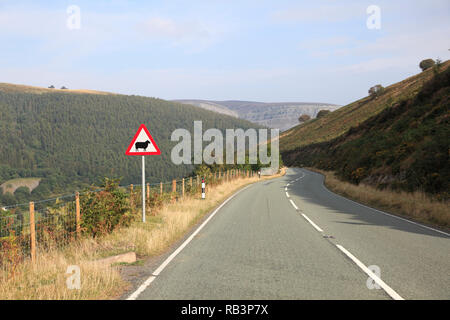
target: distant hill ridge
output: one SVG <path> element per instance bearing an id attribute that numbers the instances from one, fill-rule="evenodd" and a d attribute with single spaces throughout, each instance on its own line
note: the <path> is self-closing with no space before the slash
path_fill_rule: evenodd
<path id="1" fill-rule="evenodd" d="M 12 92 L 29 93 L 39 94 L 46 93 L 73 93 L 88 94 L 111 95 L 116 95 L 116 93 L 84 89 L 68 89 L 48 88 L 36 86 L 32 86 L 19 84 L 4 83 L 0 83 L 0 91 L 12 93 Z"/>
<path id="2" fill-rule="evenodd" d="M 320 110 L 328 110 L 332 111 L 337 110 L 340 106 L 335 104 L 311 102 L 261 102 L 232 100 L 222 101 L 185 99 L 187 100 L 174 100 L 181 103 L 193 105 L 225 114 L 231 115 L 271 128 L 279 128 L 282 132 L 298 124 L 298 119 L 301 114 L 308 114 L 311 118 L 315 118 L 317 114 Z"/>

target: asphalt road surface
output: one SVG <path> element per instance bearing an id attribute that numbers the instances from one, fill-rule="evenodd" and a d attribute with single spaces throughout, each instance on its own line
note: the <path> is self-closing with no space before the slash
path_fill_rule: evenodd
<path id="1" fill-rule="evenodd" d="M 157 269 L 130 298 L 136 299 L 450 299 L 450 235 L 367 207 L 332 193 L 324 187 L 322 175 L 302 169 L 290 168 L 284 177 L 259 182 L 243 190 L 217 210 L 200 230 Z"/>

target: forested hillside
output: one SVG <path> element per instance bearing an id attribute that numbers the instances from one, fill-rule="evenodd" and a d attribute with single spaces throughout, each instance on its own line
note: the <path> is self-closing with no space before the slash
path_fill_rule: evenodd
<path id="1" fill-rule="evenodd" d="M 449 156 L 450 144 L 450 67 L 439 73 L 437 69 L 430 70 L 426 77 L 431 78 L 412 96 L 405 98 L 386 108 L 378 114 L 368 119 L 339 137 L 326 142 L 312 144 L 283 152 L 283 160 L 289 165 L 313 166 L 321 169 L 334 170 L 340 178 L 356 183 L 363 182 L 382 188 L 387 187 L 409 191 L 419 190 L 436 195 L 442 199 L 449 199 L 450 163 Z"/>
<path id="2" fill-rule="evenodd" d="M 125 156 L 125 150 L 141 123 L 145 123 L 161 150 L 161 156 L 147 156 L 147 176 L 150 182 L 166 181 L 172 178 L 188 175 L 193 168 L 185 165 L 175 166 L 170 162 L 170 153 L 174 143 L 169 141 L 172 131 L 177 128 L 185 128 L 192 132 L 194 120 L 203 120 L 203 131 L 211 127 L 222 129 L 259 127 L 244 120 L 204 110 L 199 108 L 147 97 L 106 94 L 77 93 L 58 91 L 22 91 L 19 87 L 0 85 L 0 185 L 10 179 L 29 177 L 42 178 L 38 187 L 32 191 L 33 198 L 41 198 L 52 194 L 72 191 L 88 184 L 94 183 L 104 176 L 115 177 L 122 177 L 122 183 L 139 183 L 141 171 L 141 158 Z M 11 194 L 4 196 L 0 190 L 0 203 L 7 204 L 17 201 Z"/>

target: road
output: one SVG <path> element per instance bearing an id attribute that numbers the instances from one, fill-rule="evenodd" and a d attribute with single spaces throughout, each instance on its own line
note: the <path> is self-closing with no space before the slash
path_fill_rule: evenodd
<path id="1" fill-rule="evenodd" d="M 290 168 L 285 176 L 271 180 L 261 181 L 243 190 L 217 210 L 193 237 L 189 239 L 132 295 L 131 299 L 450 299 L 450 235 L 380 212 L 339 196 L 327 190 L 323 184 L 323 176 L 303 169 Z"/>

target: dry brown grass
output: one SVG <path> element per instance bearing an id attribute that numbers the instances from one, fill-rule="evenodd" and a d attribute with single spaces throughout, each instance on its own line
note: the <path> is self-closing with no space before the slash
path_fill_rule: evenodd
<path id="1" fill-rule="evenodd" d="M 244 186 L 259 180 L 256 176 L 248 179 L 238 179 L 209 188 L 207 194 L 206 200 L 202 200 L 197 197 L 187 197 L 176 203 L 167 204 L 154 215 L 149 215 L 145 224 L 136 221 L 129 227 L 116 230 L 113 233 L 97 239 L 85 239 L 73 243 L 62 249 L 56 249 L 46 252 L 40 252 L 34 265 L 29 260 L 17 266 L 14 275 L 7 276 L 5 272 L 0 270 L 0 299 L 112 299 L 121 295 L 129 285 L 121 279 L 119 267 L 98 265 L 89 262 L 93 260 L 108 256 L 130 251 L 135 251 L 139 258 L 149 257 L 162 253 L 189 231 L 199 220 L 233 193 Z M 81 270 L 81 290 L 69 290 L 66 286 L 66 270 L 69 265 L 79 265 Z M 260 180 L 268 179 L 286 174 L 283 168 L 280 174 L 270 177 L 264 177 Z"/>
<path id="2" fill-rule="evenodd" d="M 315 169 L 316 168 L 307 168 L 313 171 L 319 172 L 325 176 L 325 185 L 331 190 L 341 195 L 378 209 L 383 210 L 429 225 L 441 228 L 446 231 L 450 231 L 450 203 L 436 200 L 431 198 L 422 192 L 415 192 L 411 193 L 402 191 L 382 190 L 377 189 L 369 185 L 363 184 L 355 185 L 338 179 L 333 172 Z"/>
<path id="3" fill-rule="evenodd" d="M 86 94 L 107 95 L 115 95 L 114 93 L 85 89 L 64 89 L 64 90 L 56 88 L 52 89 L 43 87 L 32 86 L 19 84 L 0 83 L 0 91 L 9 92 L 9 93 L 13 92 L 28 93 L 38 94 L 49 93 L 75 93 Z"/>

